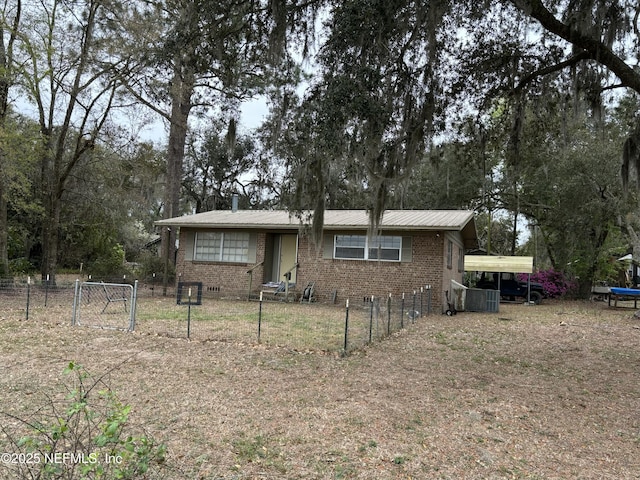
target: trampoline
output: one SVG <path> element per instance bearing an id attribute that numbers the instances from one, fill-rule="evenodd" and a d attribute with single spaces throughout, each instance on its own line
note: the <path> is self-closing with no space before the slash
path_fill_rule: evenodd
<path id="1" fill-rule="evenodd" d="M 611 306 L 612 296 L 614 299 L 614 307 L 617 307 L 618 300 L 634 300 L 634 308 L 637 308 L 637 301 L 640 297 L 640 289 L 625 288 L 619 287 L 611 287 L 608 301 L 608 305 Z"/>

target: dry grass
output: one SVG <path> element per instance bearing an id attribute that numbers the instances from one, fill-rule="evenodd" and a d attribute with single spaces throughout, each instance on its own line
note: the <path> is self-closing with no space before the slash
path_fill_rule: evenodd
<path id="1" fill-rule="evenodd" d="M 143 430 L 168 444 L 169 478 L 240 479 L 554 478 L 640 478 L 640 324 L 631 310 L 607 308 L 606 304 L 548 302 L 540 306 L 502 305 L 499 314 L 462 313 L 452 317 L 431 314 L 402 332 L 344 358 L 331 354 L 299 352 L 247 343 L 198 341 L 71 327 L 65 314 L 58 318 L 52 309 L 47 319 L 26 322 L 0 310 L 0 408 L 24 415 L 41 403 L 43 393 L 56 390 L 67 362 L 74 359 L 96 374 L 117 367 L 107 378 L 122 400 L 132 406 L 131 426 Z"/>

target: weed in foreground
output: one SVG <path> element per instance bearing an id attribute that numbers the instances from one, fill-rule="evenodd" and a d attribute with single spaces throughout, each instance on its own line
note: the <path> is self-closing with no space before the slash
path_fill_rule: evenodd
<path id="1" fill-rule="evenodd" d="M 25 478 L 77 480 L 84 479 L 122 479 L 159 478 L 164 466 L 166 447 L 145 436 L 133 436 L 128 431 L 128 421 L 130 406 L 121 403 L 114 392 L 107 386 L 103 376 L 96 378 L 80 365 L 71 361 L 63 373 L 71 380 L 63 387 L 65 395 L 62 399 L 45 394 L 45 403 L 28 417 L 18 416 L 9 412 L 0 412 L 7 421 L 2 422 L 0 444 L 3 453 L 0 469 L 9 472 L 12 478 L 21 479 Z"/>

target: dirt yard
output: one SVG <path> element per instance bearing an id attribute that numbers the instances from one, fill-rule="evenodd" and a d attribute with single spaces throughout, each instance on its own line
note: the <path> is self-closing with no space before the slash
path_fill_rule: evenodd
<path id="1" fill-rule="evenodd" d="M 47 394 L 58 391 L 64 367 L 73 359 L 96 375 L 116 367 L 107 379 L 122 401 L 132 406 L 129 428 L 145 432 L 168 445 L 165 478 L 178 479 L 498 479 L 502 478 L 553 479 L 640 479 L 640 320 L 633 317 L 634 309 L 608 308 L 606 303 L 547 302 L 541 306 L 502 305 L 499 314 L 460 313 L 456 316 L 430 315 L 404 331 L 344 358 L 332 354 L 295 352 L 266 346 L 225 342 L 203 342 L 69 326 L 67 318 L 30 322 L 4 316 L 0 305 L 0 410 L 25 417 L 42 403 Z"/>

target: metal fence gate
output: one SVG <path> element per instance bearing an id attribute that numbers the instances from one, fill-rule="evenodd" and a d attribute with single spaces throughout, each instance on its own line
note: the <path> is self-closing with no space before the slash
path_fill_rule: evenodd
<path id="1" fill-rule="evenodd" d="M 97 282 L 81 282 L 77 280 L 75 286 L 72 319 L 72 325 L 86 326 L 99 328 L 131 331 L 135 330 L 135 318 L 138 282 L 132 284 L 124 284 Z"/>

